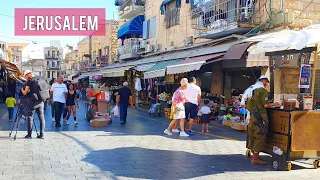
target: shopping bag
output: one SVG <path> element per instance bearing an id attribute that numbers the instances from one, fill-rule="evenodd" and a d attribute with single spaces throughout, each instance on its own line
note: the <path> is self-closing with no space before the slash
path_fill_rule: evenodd
<path id="1" fill-rule="evenodd" d="M 117 105 L 113 108 L 112 112 L 113 110 L 114 117 L 117 117 L 115 118 L 119 117 L 119 107 Z"/>

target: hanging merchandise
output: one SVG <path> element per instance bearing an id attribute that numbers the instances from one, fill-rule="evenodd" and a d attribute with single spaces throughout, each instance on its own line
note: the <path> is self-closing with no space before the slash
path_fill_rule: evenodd
<path id="1" fill-rule="evenodd" d="M 140 78 L 136 78 L 135 85 L 135 90 L 139 92 L 142 90 L 141 83 L 141 82 Z"/>
<path id="2" fill-rule="evenodd" d="M 300 73 L 299 84 L 299 88 L 310 88 L 310 84 L 311 70 L 311 65 L 302 64 L 301 67 Z"/>

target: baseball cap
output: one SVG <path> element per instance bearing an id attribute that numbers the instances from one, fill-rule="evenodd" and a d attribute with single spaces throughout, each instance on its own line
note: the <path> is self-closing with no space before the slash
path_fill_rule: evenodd
<path id="1" fill-rule="evenodd" d="M 27 69 L 24 73 L 24 77 L 25 76 L 30 73 L 32 73 L 32 71 L 28 70 Z"/>
<path id="2" fill-rule="evenodd" d="M 259 82 L 260 80 L 264 80 L 264 79 L 268 81 L 269 83 L 269 80 L 267 76 L 263 75 L 261 77 L 260 75 Z"/>

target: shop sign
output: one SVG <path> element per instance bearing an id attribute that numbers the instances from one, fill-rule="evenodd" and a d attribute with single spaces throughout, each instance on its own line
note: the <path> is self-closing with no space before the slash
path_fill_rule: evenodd
<path id="1" fill-rule="evenodd" d="M 309 53 L 303 53 L 299 54 L 292 54 L 280 56 L 275 56 L 275 63 L 276 67 L 299 67 L 301 63 L 302 64 L 309 64 L 311 54 Z"/>
<path id="2" fill-rule="evenodd" d="M 311 70 L 311 65 L 302 64 L 301 67 L 299 81 L 299 88 L 310 88 L 310 84 Z"/>

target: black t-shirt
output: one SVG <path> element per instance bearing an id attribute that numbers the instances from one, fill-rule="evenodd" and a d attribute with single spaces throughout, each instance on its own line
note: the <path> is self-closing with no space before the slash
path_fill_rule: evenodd
<path id="1" fill-rule="evenodd" d="M 10 92 L 14 94 L 15 94 L 16 90 L 16 86 L 17 88 L 16 83 L 10 83 L 9 85 L 8 83 L 7 89 L 8 87 L 8 92 Z"/>
<path id="2" fill-rule="evenodd" d="M 40 87 L 37 81 L 36 81 L 32 79 L 33 80 L 28 80 L 26 84 L 26 86 L 29 86 L 30 90 L 28 94 L 26 95 L 30 98 L 32 99 L 29 99 L 33 102 L 40 102 L 42 101 L 40 95 Z"/>
<path id="3" fill-rule="evenodd" d="M 123 87 L 119 89 L 120 101 L 119 103 L 122 105 L 129 105 L 129 97 L 132 96 L 131 90 L 127 87 Z"/>

